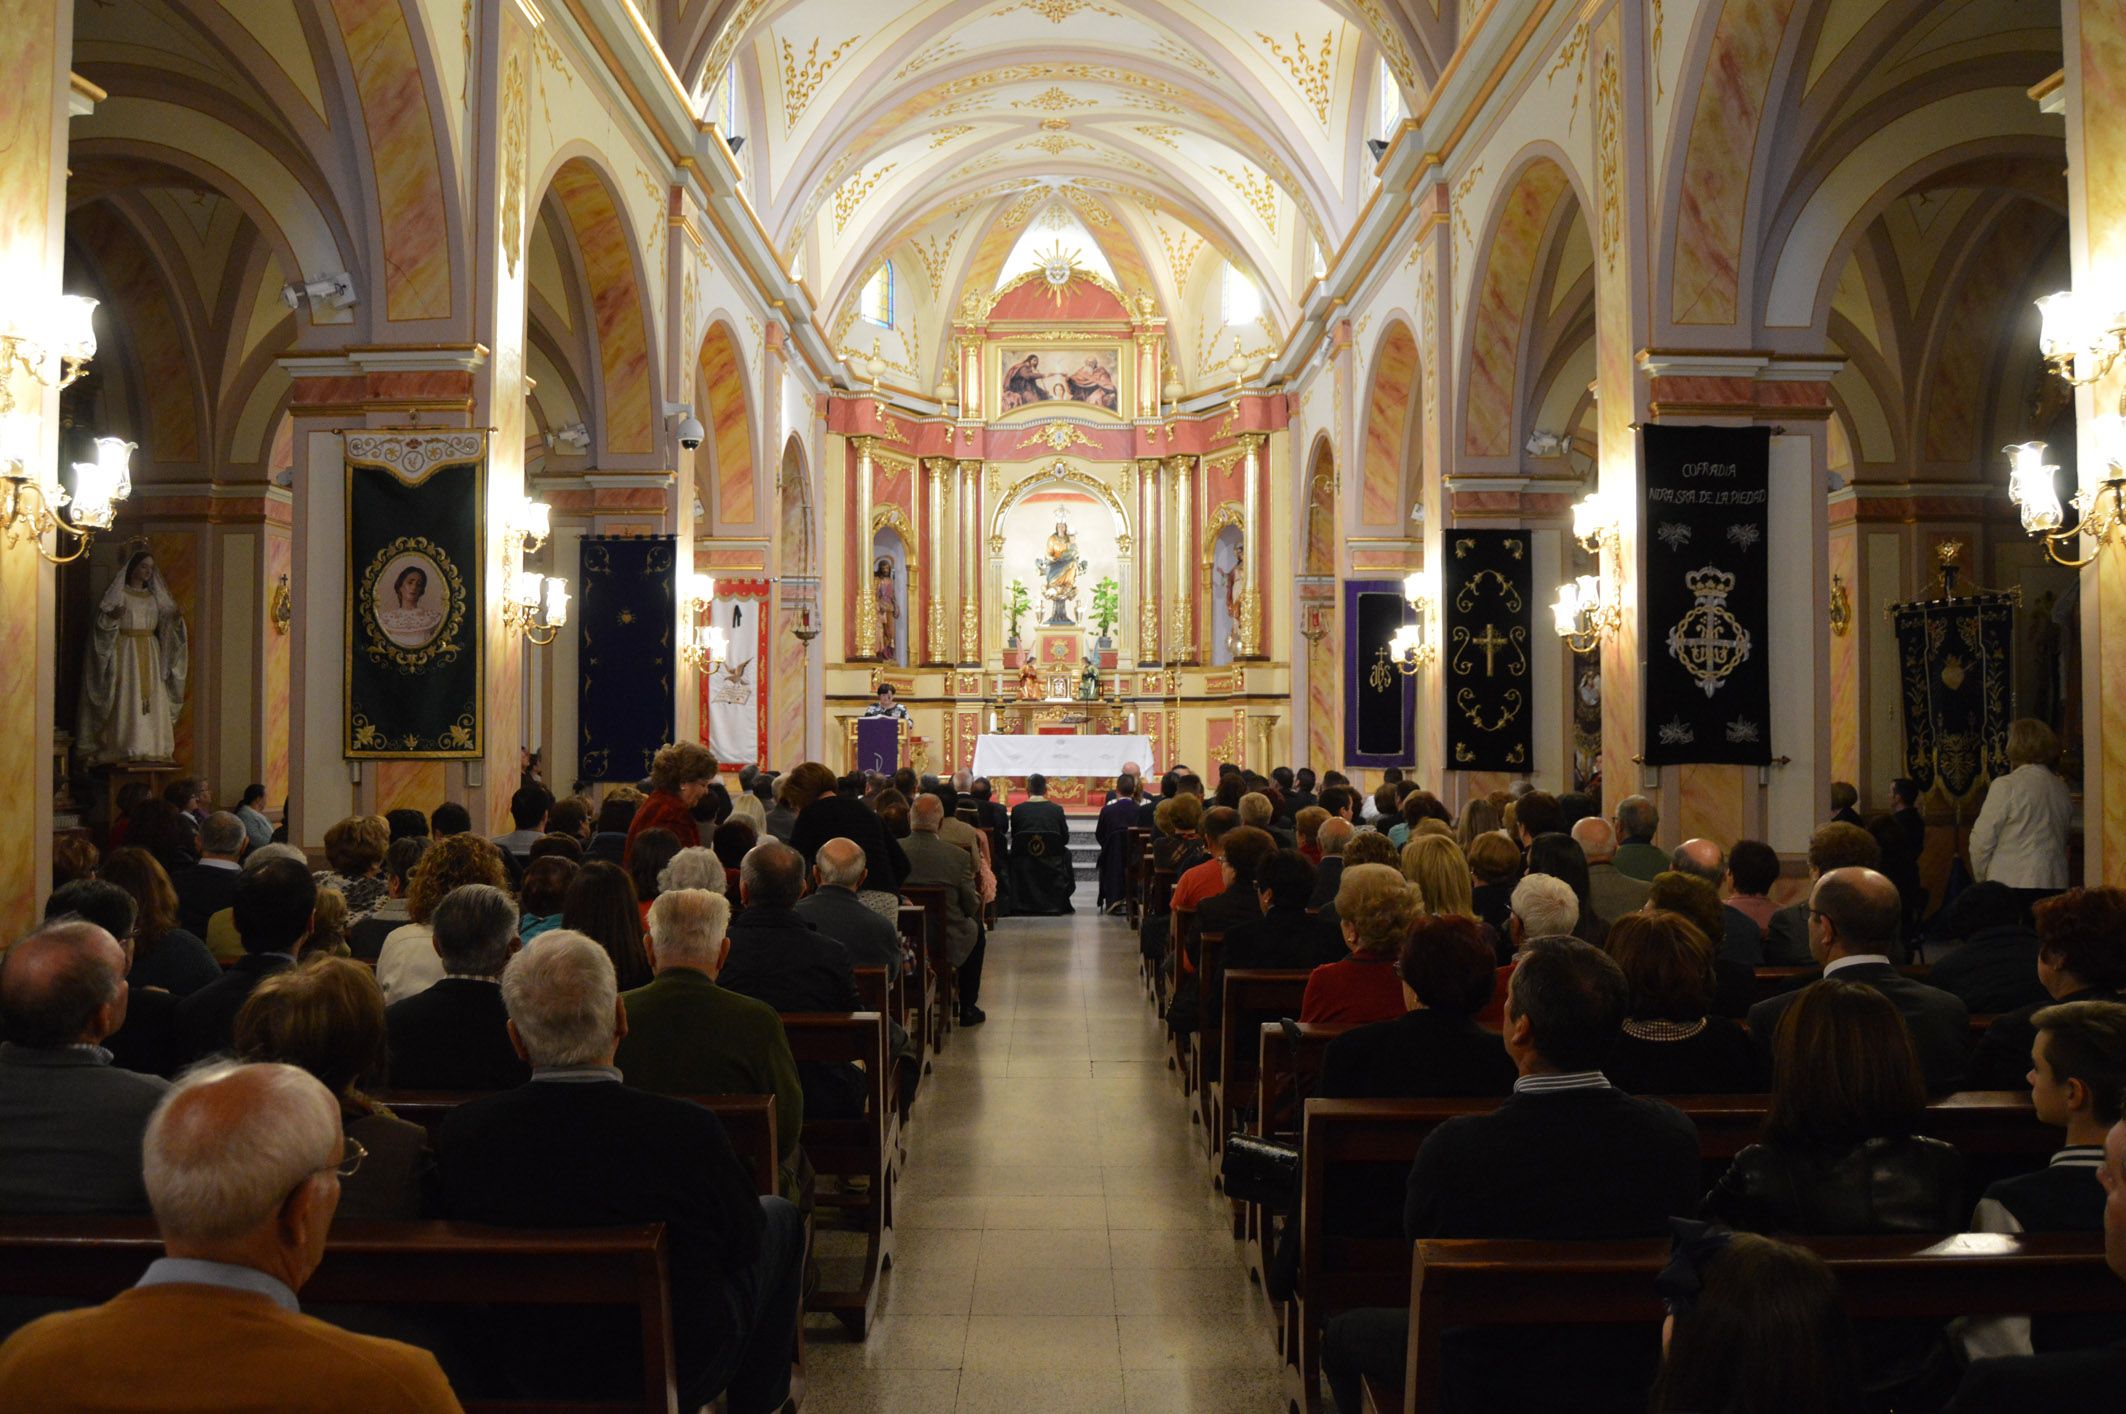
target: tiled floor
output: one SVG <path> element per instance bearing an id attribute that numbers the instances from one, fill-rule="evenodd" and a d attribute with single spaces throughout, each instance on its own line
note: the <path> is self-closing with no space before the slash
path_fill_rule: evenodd
<path id="1" fill-rule="evenodd" d="M 895 1254 L 869 1340 L 852 1343 L 830 1319 L 807 1326 L 808 1414 L 898 1414 L 902 1411 L 1208 1411 L 1271 1414 L 1284 1404 L 1265 1303 L 1246 1275 L 1223 1206 L 1211 1198 L 1207 1165 L 1137 980 L 1135 937 L 1119 919 L 1095 917 L 1084 898 L 1074 919 L 1006 920 L 990 941 L 982 999 L 988 1022 L 954 1034 L 918 1099 L 898 1213 Z"/>

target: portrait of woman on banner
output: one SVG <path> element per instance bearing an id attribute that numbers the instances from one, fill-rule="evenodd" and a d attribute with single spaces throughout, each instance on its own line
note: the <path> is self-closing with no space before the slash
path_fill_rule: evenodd
<path id="1" fill-rule="evenodd" d="M 142 547 L 130 555 L 121 574 L 110 583 L 92 615 L 84 665 L 77 735 L 84 760 L 91 765 L 138 761 L 170 761 L 174 752 L 174 725 L 184 706 L 189 664 L 187 626 L 150 553 Z"/>
<path id="2" fill-rule="evenodd" d="M 445 617 L 447 592 L 431 561 L 421 554 L 402 555 L 402 563 L 395 563 L 378 579 L 374 609 L 377 625 L 385 637 L 401 648 L 419 649 L 435 637 Z"/>

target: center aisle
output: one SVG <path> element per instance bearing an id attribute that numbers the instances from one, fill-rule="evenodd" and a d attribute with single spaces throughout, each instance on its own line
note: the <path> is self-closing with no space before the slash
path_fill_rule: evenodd
<path id="1" fill-rule="evenodd" d="M 1134 1411 L 1280 1411 L 1285 1404 L 1266 1303 L 1248 1279 L 1223 1201 L 1213 1201 L 1208 1166 L 1138 980 L 1136 937 L 1119 918 L 1096 917 L 1087 885 L 1072 919 L 1006 919 L 990 939 L 981 1000 L 988 1022 L 954 1033 L 915 1105 L 908 1166 L 898 1194 L 894 1258 L 868 1342 L 853 1343 L 830 1318 L 807 1325 L 807 1414 L 919 1411 Z"/>

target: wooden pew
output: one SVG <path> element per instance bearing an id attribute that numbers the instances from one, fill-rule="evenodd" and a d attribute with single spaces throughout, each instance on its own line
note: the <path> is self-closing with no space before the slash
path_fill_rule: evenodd
<path id="1" fill-rule="evenodd" d="M 914 978 L 914 985 L 907 987 L 907 1010 L 902 1023 L 914 1040 L 926 1074 L 931 1068 L 929 1057 L 939 1042 L 935 1032 L 936 980 L 930 966 L 926 941 L 927 915 L 921 907 L 904 903 L 898 909 L 897 926 L 903 942 L 904 977 Z"/>
<path id="2" fill-rule="evenodd" d="M 1141 907 L 1140 889 L 1150 850 L 1151 830 L 1145 826 L 1131 826 L 1126 833 L 1123 846 L 1125 860 L 1124 909 L 1125 919 L 1133 932 L 1139 927 Z"/>
<path id="3" fill-rule="evenodd" d="M 762 1195 L 774 1195 L 780 1192 L 778 1179 L 780 1150 L 774 1096 L 755 1094 L 715 1094 L 683 1097 L 717 1114 L 738 1157 Z M 451 1113 L 462 1104 L 485 1098 L 485 1092 L 399 1091 L 378 1097 L 399 1118 L 423 1126 L 433 1139 Z"/>
<path id="4" fill-rule="evenodd" d="M 1208 1090 L 1210 1116 L 1207 1129 L 1214 1175 L 1218 1169 L 1236 1114 L 1251 1109 L 1256 1101 L 1260 1034 L 1264 1026 L 1298 1014 L 1309 970 L 1229 969 L 1224 973 L 1220 1023 L 1216 1044 L 1218 1071 Z M 1235 1236 L 1246 1236 L 1245 1209 L 1235 1205 Z"/>
<path id="5" fill-rule="evenodd" d="M 1583 1243 L 1516 1240 L 1420 1241 L 1409 1254 L 1411 1305 L 1409 1352 L 1403 1389 L 1384 1397 L 1383 1408 L 1425 1414 L 1441 1409 L 1441 1341 L 1444 1330 L 1479 1326 L 1546 1325 L 1638 1325 L 1652 1331 L 1663 1318 L 1653 1279 L 1669 1259 L 1670 1243 L 1663 1239 Z M 1945 1237 L 1885 1236 L 1786 1239 L 1815 1250 L 1836 1272 L 1846 1310 L 1857 1320 L 2126 1310 L 2126 1285 L 2107 1270 L 2098 1234 L 1958 1234 Z"/>
<path id="6" fill-rule="evenodd" d="M 1153 866 L 1150 871 L 1146 888 L 1145 917 L 1171 916 L 1170 904 L 1176 877 L 1174 870 Z M 1152 998 L 1156 1014 L 1163 1017 L 1167 1006 L 1166 980 L 1163 963 L 1150 959 L 1149 968 L 1152 986 Z M 1173 944 L 1169 936 L 1169 950 Z"/>
<path id="7" fill-rule="evenodd" d="M 896 1019 L 904 1015 L 902 1000 L 903 983 L 902 978 L 890 977 L 885 967 L 854 967 L 860 1008 Z M 892 1144 L 889 1151 L 897 1165 L 904 1165 L 906 1158 L 906 1131 L 914 1095 L 904 1096 L 897 1074 L 899 1062 L 892 1054 L 891 1030 L 888 1026 L 888 1093 L 893 1103 Z M 923 1053 L 918 1049 L 916 1073 L 920 1078 Z"/>
<path id="8" fill-rule="evenodd" d="M 1196 994 L 1196 1026 L 1188 1038 L 1187 1062 L 1195 1099 L 1195 1118 L 1207 1131 L 1211 1118 L 1209 1107 L 1209 1059 L 1216 1056 L 1216 1037 L 1206 1037 L 1205 1029 L 1209 1016 L 1210 981 L 1221 963 L 1224 934 L 1195 932 L 1191 953 L 1195 971 L 1191 980 Z"/>
<path id="9" fill-rule="evenodd" d="M 1330 1316 L 1357 1307 L 1407 1305 L 1407 1243 L 1400 1237 L 1352 1237 L 1333 1234 L 1326 1208 L 1331 1170 L 1356 1165 L 1391 1165 L 1407 1168 L 1432 1130 L 1453 1117 L 1490 1112 L 1503 1102 L 1496 1097 L 1389 1100 L 1306 1100 L 1302 1129 L 1299 1265 L 1288 1372 L 1297 1378 L 1296 1400 L 1303 1409 L 1319 1408 L 1318 1362 L 1321 1331 Z M 2024 1092 L 1965 1092 L 1929 1105 L 1919 1131 L 1953 1144 L 1968 1156 L 2007 1155 L 2040 1167 L 2057 1147 L 2057 1132 L 2039 1123 Z M 1665 1097 L 1697 1125 L 1701 1156 L 1713 1178 L 1743 1148 L 1760 1138 L 1768 1097 L 1761 1095 Z"/>
<path id="10" fill-rule="evenodd" d="M 909 903 L 924 910 L 926 924 L 926 954 L 928 966 L 936 984 L 937 1011 L 934 1027 L 938 1051 L 942 1051 L 944 1038 L 955 1029 L 958 1010 L 956 971 L 950 960 L 946 937 L 948 918 L 947 890 L 942 885 L 903 885 L 902 893 Z"/>
<path id="11" fill-rule="evenodd" d="M 862 1275 L 857 1287 L 816 1290 L 807 1301 L 805 1310 L 833 1312 L 856 1338 L 863 1339 L 876 1309 L 879 1277 L 890 1259 L 895 1171 L 891 1158 L 895 1135 L 884 1017 L 875 1011 L 850 1013 L 785 1013 L 783 1020 L 794 1058 L 800 1062 L 861 1063 L 865 1077 L 866 1113 L 855 1119 L 806 1119 L 803 1143 L 816 1172 L 841 1179 L 837 1193 L 816 1193 L 815 1211 L 836 1208 L 860 1214 L 867 1243 Z M 851 1192 L 850 1178 L 865 1180 L 864 1190 Z"/>
<path id="12" fill-rule="evenodd" d="M 666 1272 L 667 1246 L 663 1224 L 572 1230 L 503 1229 L 451 1222 L 351 1222 L 334 1225 L 320 1265 L 301 1291 L 304 1306 L 357 1305 L 398 1308 L 612 1306 L 637 1311 L 641 1335 L 639 1396 L 624 1401 L 470 1400 L 468 1411 L 661 1411 L 678 1414 Z M 0 1297 L 103 1302 L 132 1286 L 149 1263 L 164 1254 L 152 1220 L 144 1218 L 0 1218 Z"/>

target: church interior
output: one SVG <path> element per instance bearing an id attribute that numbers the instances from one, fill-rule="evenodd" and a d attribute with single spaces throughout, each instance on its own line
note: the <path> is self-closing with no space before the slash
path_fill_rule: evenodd
<path id="1" fill-rule="evenodd" d="M 121 1306 L 229 1246 L 180 1239 L 163 1118 L 220 1084 L 286 1100 L 231 998 L 218 1038 L 137 1067 L 109 1032 L 189 1023 L 162 944 L 193 874 L 268 851 L 338 899 L 270 948 L 234 902 L 194 929 L 216 971 L 351 952 L 399 1051 L 406 976 L 356 940 L 369 919 L 417 928 L 421 986 L 463 979 L 443 940 L 457 888 L 506 885 L 514 922 L 490 1044 L 544 1076 L 537 988 L 658 986 L 715 900 L 733 972 L 791 858 L 807 906 L 841 883 L 891 928 L 882 974 L 846 1005 L 772 1004 L 773 1051 L 805 1078 L 804 1144 L 747 1081 L 666 1087 L 728 1101 L 711 1130 L 792 1214 L 804 1287 L 766 1378 L 740 1357 L 703 1373 L 680 1219 L 628 1250 L 592 1201 L 543 1257 L 490 1210 L 451 1202 L 473 1117 L 383 1063 L 319 1077 L 348 1118 L 312 1179 L 354 1192 L 355 1105 L 427 1126 L 442 1162 L 398 1228 L 325 1209 L 300 1306 L 436 1357 L 402 1377 L 404 1407 L 776 1408 L 1287 1411 L 1555 1407 L 1498 1372 L 1497 1352 L 1541 1349 L 1586 1372 L 1579 1408 L 1748 1409 L 1749 1365 L 1672 1299 L 1678 1262 L 1710 1304 L 1824 1278 L 1839 1335 L 1792 1331 L 1783 1407 L 2007 1409 L 2126 1376 L 2126 528 L 2126 124 L 2126 7 L 2107 0 L 0 0 L 0 795 L 24 811 L 0 851 L 0 1046 L 0 1298 Z M 1625 1045 L 1731 1032 L 1751 1072 L 1735 1084 L 1671 1082 L 1693 1189 L 1649 1226 L 1499 1225 L 1419 1187 L 1522 1165 L 1464 1121 L 1622 1068 L 1564 1063 L 1559 1010 L 1616 980 Z M 1815 1047 L 1855 1046 L 1882 995 L 1921 1099 L 1894 1131 L 1962 1162 L 1944 1218 L 1744 1222 L 1714 1200 L 1802 1108 L 1802 1012 L 1854 1007 Z M 124 947 L 108 1033 L 67 1023 L 64 1042 L 158 1077 L 127 1140 L 131 1205 L 44 1204 L 30 1062 L 40 981 Z M 1503 1077 L 1329 1088 L 1341 1026 L 1437 1011 L 1445 920 L 1476 920 L 1493 1010 L 1454 1007 Z M 500 1287 L 621 1365 L 621 1392 L 460 1366 L 395 1304 L 476 1306 Z M 140 1354 L 56 1397 L 60 1328 L 4 1319 L 0 1406 L 96 1409 L 143 1380 L 229 1408 L 236 1389 Z M 631 944 L 575 955 L 533 936 L 600 939 L 576 893 L 601 866 L 643 912 Z M 1327 944 L 1306 964 L 1219 958 L 1260 917 Z M 1324 1012 L 1318 970 L 1373 962 L 1386 1014 Z M 1706 1000 L 1650 1001 L 1666 927 L 1697 962 Z M 2042 1171 L 2076 1179 L 2056 1234 L 2002 1194 Z M 666 831 L 715 867 L 644 870 L 637 838 Z M 854 1118 L 818 1121 L 821 1074 L 858 1078 Z M 1887 1315 L 1929 1326 L 1927 1361 L 1885 1353 Z M 350 1387 L 268 1394 L 262 1407 L 359 1408 Z M 1557 929 L 1522 887 L 1549 876 L 1579 895 Z M 919 865 L 963 821 L 964 887 Z M 614 1077 L 659 1069 L 622 1018 Z M 1945 1086 L 1929 1045 L 1945 997 L 1958 1007 Z M 772 1327 L 778 1282 L 762 1277 L 736 1329 Z M 494 859 L 437 867 L 455 833 L 495 840 Z M 627 1318 L 569 1326 L 571 1285 Z M 1897 915 L 1879 947 L 1859 920 L 1881 885 Z M 127 892 L 129 926 L 95 912 L 95 884 Z M 1357 888 L 1388 864 L 1414 909 Z M 1581 1167 L 1649 1165 L 1659 1136 Z M 560 884 L 533 842 L 569 832 Z M 1992 1346 L 1951 1321 L 2022 1322 Z M 1685 875 L 1721 910 L 1690 922 Z M 1958 993 L 1987 956 L 2000 990 Z"/>

